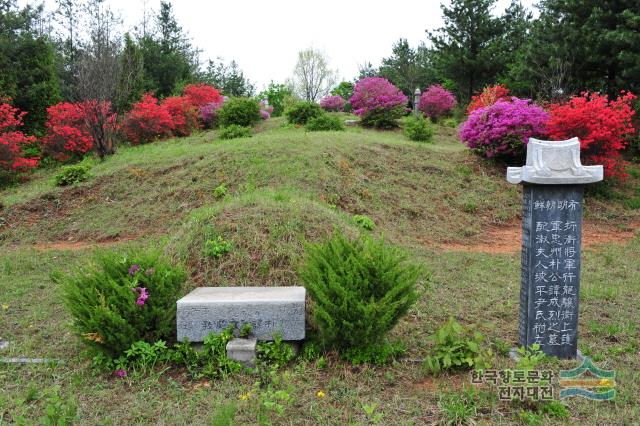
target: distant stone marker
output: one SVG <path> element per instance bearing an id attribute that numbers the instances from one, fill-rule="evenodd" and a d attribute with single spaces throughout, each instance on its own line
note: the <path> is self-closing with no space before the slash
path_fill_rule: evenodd
<path id="1" fill-rule="evenodd" d="M 182 341 L 186 338 L 191 342 L 202 342 L 207 335 L 213 332 L 218 333 L 231 325 L 238 329 L 245 324 L 251 324 L 253 335 L 259 340 L 273 340 L 275 334 L 280 332 L 283 340 L 302 340 L 305 336 L 305 299 L 306 291 L 304 287 L 202 287 L 194 290 L 177 302 L 177 340 Z"/>
<path id="2" fill-rule="evenodd" d="M 531 138 L 528 143 L 526 165 L 522 167 L 508 167 L 507 180 L 514 184 L 523 183 L 523 230 L 522 239 L 519 344 L 527 347 L 537 343 L 545 354 L 567 359 L 577 357 L 579 286 L 580 282 L 582 218 L 583 210 L 583 185 L 603 180 L 603 166 L 582 166 L 580 162 L 580 146 L 577 138 L 564 141 L 542 141 Z"/>
<path id="3" fill-rule="evenodd" d="M 419 105 L 421 94 L 420 88 L 418 87 L 417 87 L 414 92 L 413 111 L 415 117 L 418 118 L 420 117 Z"/>

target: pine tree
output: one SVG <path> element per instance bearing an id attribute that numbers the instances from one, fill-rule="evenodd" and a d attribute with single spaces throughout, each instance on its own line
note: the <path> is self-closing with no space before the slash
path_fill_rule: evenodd
<path id="1" fill-rule="evenodd" d="M 143 57 L 141 49 L 128 33 L 124 37 L 124 48 L 120 56 L 120 66 L 116 100 L 116 108 L 118 112 L 128 111 L 133 103 L 139 101 L 144 91 L 144 68 Z"/>

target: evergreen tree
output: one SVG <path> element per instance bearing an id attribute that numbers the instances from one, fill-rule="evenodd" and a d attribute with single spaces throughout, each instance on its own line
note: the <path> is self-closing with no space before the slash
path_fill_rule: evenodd
<path id="1" fill-rule="evenodd" d="M 139 101 L 144 91 L 144 68 L 143 57 L 141 49 L 128 33 L 124 37 L 124 48 L 120 56 L 120 66 L 116 100 L 116 107 L 117 111 L 122 112 L 129 110 L 132 104 Z"/>
<path id="2" fill-rule="evenodd" d="M 393 45 L 392 56 L 382 60 L 382 64 L 379 70 L 379 74 L 391 82 L 404 92 L 407 96 L 411 97 L 417 87 L 424 88 L 435 81 L 435 76 L 430 61 L 430 57 L 427 52 L 427 48 L 423 45 L 415 50 L 410 47 L 407 40 L 401 38 L 398 42 Z"/>
<path id="3" fill-rule="evenodd" d="M 433 45 L 436 52 L 434 57 L 435 65 L 442 79 L 451 80 L 454 89 L 461 99 L 470 99 L 474 92 L 486 85 L 492 83 L 496 76 L 504 67 L 498 55 L 498 41 L 501 34 L 500 19 L 492 16 L 491 10 L 496 0 L 453 0 L 449 6 L 441 5 L 444 17 L 444 26 L 434 32 L 428 32 L 428 36 Z"/>
<path id="4" fill-rule="evenodd" d="M 218 58 L 218 62 L 211 60 L 208 61 L 208 65 L 206 71 L 201 75 L 200 79 L 205 82 L 217 88 L 224 94 L 228 96 L 252 96 L 255 92 L 255 86 L 245 77 L 243 72 L 233 59 L 228 66 L 224 63 L 222 58 Z"/>

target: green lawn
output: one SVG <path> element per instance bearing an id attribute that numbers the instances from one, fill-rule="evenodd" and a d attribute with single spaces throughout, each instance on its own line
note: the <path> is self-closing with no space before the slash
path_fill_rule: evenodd
<path id="1" fill-rule="evenodd" d="M 214 424 L 226 407 L 236 406 L 236 424 L 257 424 L 260 403 L 277 397 L 264 390 L 252 390 L 258 377 L 240 374 L 223 381 L 190 381 L 185 373 L 177 368 L 122 380 L 92 371 L 81 341 L 70 332 L 70 317 L 65 311 L 51 273 L 83 266 L 94 249 L 161 246 L 169 257 L 185 265 L 190 275 L 185 291 L 201 285 L 299 285 L 296 273 L 304 241 L 314 241 L 329 235 L 336 226 L 355 236 L 354 214 L 364 214 L 376 221 L 375 233 L 404 248 L 433 274 L 430 282 L 420 284 L 420 299 L 390 336 L 408 344 L 408 354 L 389 367 L 351 366 L 330 355 L 325 363 L 297 361 L 281 370 L 272 390 L 284 390 L 290 396 L 279 411 L 265 413 L 271 424 L 427 424 L 449 421 L 471 380 L 467 372 L 433 378 L 422 371 L 419 362 L 430 352 L 426 339 L 451 315 L 466 324 L 477 324 L 493 345 L 514 346 L 517 335 L 519 288 L 519 255 L 515 241 L 513 253 L 494 254 L 471 251 L 444 251 L 441 246 L 486 244 L 487 230 L 518 225 L 521 204 L 519 187 L 506 184 L 504 170 L 476 159 L 455 139 L 455 130 L 438 127 L 433 145 L 407 141 L 400 133 L 349 128 L 344 132 L 311 132 L 283 126 L 282 119 L 272 119 L 251 139 L 220 141 L 214 131 L 137 147 L 123 147 L 112 157 L 93 166 L 91 180 L 71 188 L 57 188 L 52 184 L 53 169 L 39 170 L 29 182 L 0 191 L 0 338 L 10 342 L 2 357 L 46 357 L 64 361 L 57 365 L 0 364 L 0 423 L 39 423 L 47 406 L 76 407 L 78 424 Z M 606 229 L 635 229 L 636 238 L 592 246 L 584 252 L 580 314 L 580 348 L 602 368 L 617 370 L 618 395 L 615 402 L 565 401 L 570 413 L 569 420 L 543 414 L 536 417 L 545 424 L 632 424 L 640 421 L 640 327 L 637 322 L 640 303 L 640 238 L 637 232 L 640 215 L 626 200 L 638 198 L 639 174 L 636 170 L 626 186 L 617 188 L 609 198 L 588 194 L 585 221 Z M 498 401 L 494 388 L 485 387 L 464 406 L 477 424 L 518 424 L 524 412 L 535 412 L 535 408 Z M 221 235 L 234 244 L 231 253 L 217 260 L 202 256 L 202 244 L 209 235 Z M 544 367 L 556 370 L 576 366 L 575 362 L 546 361 Z M 498 368 L 515 367 L 509 358 L 497 353 L 493 363 Z M 211 191 L 223 182 L 229 191 L 225 199 L 216 199 Z"/>

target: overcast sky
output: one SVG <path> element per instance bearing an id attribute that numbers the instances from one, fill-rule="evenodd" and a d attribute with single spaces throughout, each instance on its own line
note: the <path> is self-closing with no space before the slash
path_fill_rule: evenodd
<path id="1" fill-rule="evenodd" d="M 282 82 L 291 75 L 297 59 L 297 52 L 309 47 L 320 49 L 328 57 L 331 67 L 338 70 L 341 78 L 351 80 L 357 73 L 358 65 L 368 61 L 377 66 L 381 59 L 391 53 L 392 44 L 400 37 L 407 38 L 414 47 L 426 38 L 425 29 L 434 30 L 442 25 L 440 0 L 316 0 L 273 0 L 269 1 L 251 0 L 173 0 L 173 8 L 179 24 L 190 34 L 194 45 L 202 49 L 201 61 L 222 56 L 227 62 L 234 58 L 259 91 L 271 81 Z M 125 29 L 141 22 L 144 0 L 106 0 L 113 10 L 119 12 L 124 21 Z M 511 0 L 498 0 L 494 13 L 501 14 Z M 158 11 L 160 0 L 147 0 L 147 9 Z M 46 9 L 56 8 L 54 0 L 45 0 Z M 535 0 L 521 0 L 530 9 Z"/>

